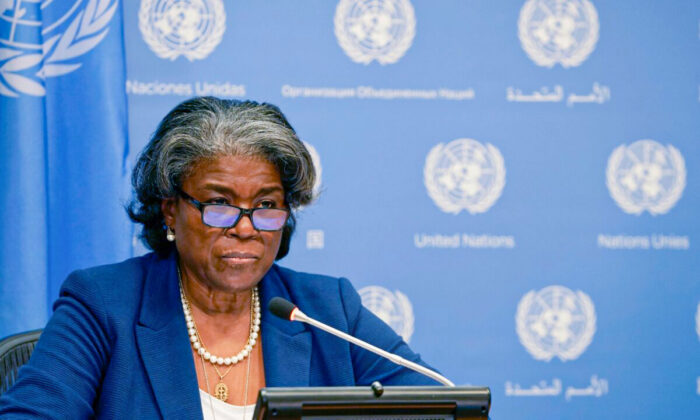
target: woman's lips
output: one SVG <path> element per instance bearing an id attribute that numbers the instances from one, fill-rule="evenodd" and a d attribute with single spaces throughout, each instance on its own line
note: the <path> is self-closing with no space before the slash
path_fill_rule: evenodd
<path id="1" fill-rule="evenodd" d="M 254 254 L 250 253 L 242 252 L 234 252 L 228 253 L 223 255 L 222 258 L 226 261 L 230 263 L 239 264 L 251 263 L 257 260 L 258 256 Z"/>

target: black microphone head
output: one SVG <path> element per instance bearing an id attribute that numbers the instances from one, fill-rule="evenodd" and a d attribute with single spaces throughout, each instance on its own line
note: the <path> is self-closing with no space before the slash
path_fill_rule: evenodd
<path id="1" fill-rule="evenodd" d="M 280 297 L 275 297 L 271 299 L 268 305 L 268 310 L 274 315 L 283 319 L 287 320 L 291 320 L 291 315 L 296 306 L 292 303 L 285 299 Z"/>

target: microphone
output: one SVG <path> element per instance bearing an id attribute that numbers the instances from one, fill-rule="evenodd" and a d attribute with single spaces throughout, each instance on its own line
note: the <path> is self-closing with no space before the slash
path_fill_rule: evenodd
<path id="1" fill-rule="evenodd" d="M 387 359 L 394 363 L 407 368 L 413 370 L 441 383 L 446 386 L 454 387 L 455 385 L 448 379 L 434 371 L 396 355 L 385 351 L 379 348 L 309 317 L 305 314 L 294 304 L 280 297 L 274 297 L 269 303 L 268 308 L 271 313 L 276 316 L 286 320 L 304 322 L 345 340 Z"/>

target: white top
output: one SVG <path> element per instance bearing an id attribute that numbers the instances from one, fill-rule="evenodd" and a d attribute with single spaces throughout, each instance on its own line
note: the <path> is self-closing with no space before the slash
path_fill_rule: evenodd
<path id="1" fill-rule="evenodd" d="M 243 406 L 232 405 L 220 400 L 204 391 L 200 389 L 200 397 L 202 405 L 203 416 L 204 420 L 251 420 L 254 412 L 255 404 Z M 214 411 L 212 414 L 212 406 Z"/>

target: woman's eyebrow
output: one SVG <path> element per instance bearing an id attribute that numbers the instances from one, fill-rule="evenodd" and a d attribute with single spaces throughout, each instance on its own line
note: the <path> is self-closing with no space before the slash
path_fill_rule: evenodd
<path id="1" fill-rule="evenodd" d="M 212 183 L 208 183 L 203 186 L 203 189 L 210 190 L 224 194 L 230 194 L 236 196 L 236 191 L 226 186 L 220 184 Z M 268 187 L 264 187 L 258 190 L 255 195 L 257 196 L 264 195 L 277 192 L 284 193 L 284 189 L 280 186 L 272 186 Z"/>
<path id="2" fill-rule="evenodd" d="M 276 186 L 271 186 L 273 187 L 268 187 L 262 188 L 258 191 L 256 195 L 264 195 L 277 192 L 283 193 L 284 191 L 282 187 Z"/>
<path id="3" fill-rule="evenodd" d="M 203 187 L 203 189 L 218 192 L 224 194 L 228 194 L 233 192 L 231 189 L 223 185 L 214 183 L 206 183 Z"/>

